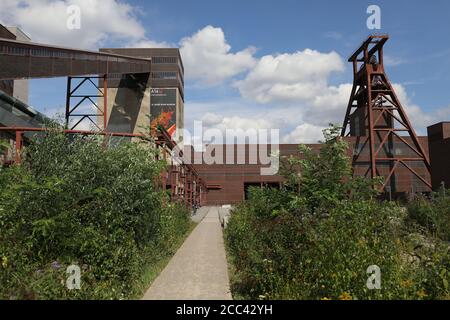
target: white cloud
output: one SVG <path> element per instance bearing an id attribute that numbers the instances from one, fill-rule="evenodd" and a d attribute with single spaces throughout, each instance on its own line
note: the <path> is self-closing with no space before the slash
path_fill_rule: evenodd
<path id="1" fill-rule="evenodd" d="M 151 40 L 147 39 L 143 39 L 138 41 L 129 43 L 127 46 L 127 47 L 136 48 L 171 48 L 176 47 L 176 46 L 170 43 L 164 41 L 162 42 L 158 42 Z"/>
<path id="2" fill-rule="evenodd" d="M 223 120 L 223 116 L 213 113 L 209 112 L 203 116 L 201 120 L 205 126 L 213 126 L 218 124 L 222 122 Z"/>
<path id="3" fill-rule="evenodd" d="M 19 26 L 26 33 L 30 35 L 33 41 L 45 43 L 83 48 L 95 49 L 102 45 L 113 41 L 136 42 L 146 39 L 145 30 L 137 18 L 140 12 L 137 8 L 125 3 L 115 0 L 2 0 L 0 15 L 0 20 L 7 25 Z M 71 30 L 67 28 L 67 7 L 71 5 L 78 5 L 81 10 L 81 30 Z"/>
<path id="4" fill-rule="evenodd" d="M 222 122 L 217 125 L 216 127 L 223 130 L 230 129 L 240 129 L 244 130 L 253 129 L 257 130 L 260 129 L 269 129 L 273 128 L 273 124 L 267 119 L 257 118 L 244 118 L 235 116 L 233 117 L 227 117 L 223 118 Z"/>
<path id="5" fill-rule="evenodd" d="M 227 43 L 223 30 L 212 26 L 206 26 L 193 35 L 185 38 L 180 41 L 180 48 L 186 71 L 186 77 L 191 80 L 197 81 L 204 85 L 217 85 L 228 79 L 248 70 L 254 66 L 256 62 L 253 56 L 255 49 L 250 47 L 235 53 L 230 52 L 232 47 Z"/>
<path id="6" fill-rule="evenodd" d="M 405 87 L 399 84 L 393 84 L 393 86 L 398 98 L 403 106 L 408 117 L 413 127 L 417 132 L 419 134 L 426 135 L 426 128 L 431 125 L 442 121 L 450 118 L 450 106 L 442 108 L 437 109 L 432 111 L 424 112 L 422 108 L 416 104 L 412 102 L 411 98 L 408 95 Z"/>
<path id="7" fill-rule="evenodd" d="M 325 87 L 320 94 L 314 97 L 311 101 L 306 103 L 306 107 L 303 110 L 303 119 L 310 123 L 321 126 L 327 126 L 331 123 L 340 124 L 343 122 L 345 113 L 347 108 L 352 88 L 352 84 L 347 83 L 336 86 Z"/>
<path id="8" fill-rule="evenodd" d="M 307 123 L 305 123 L 298 126 L 290 133 L 283 137 L 282 142 L 287 144 L 308 143 L 318 143 L 318 141 L 323 140 L 323 130 L 326 128 L 312 125 Z"/>
<path id="9" fill-rule="evenodd" d="M 186 79 L 204 86 L 222 84 L 228 80 L 234 80 L 233 86 L 239 90 L 241 97 L 230 103 L 224 100 L 216 101 L 215 105 L 186 102 L 186 110 L 190 110 L 186 115 L 188 122 L 193 119 L 203 119 L 207 126 L 223 129 L 268 128 L 279 128 L 286 134 L 284 141 L 295 142 L 312 142 L 322 137 L 321 130 L 331 122 L 340 124 L 343 120 L 352 85 L 348 83 L 329 85 L 331 74 L 343 72 L 345 66 L 342 58 L 335 52 L 324 53 L 311 49 L 290 53 L 263 56 L 259 59 L 255 58 L 255 48 L 249 47 L 240 51 L 233 51 L 221 28 L 207 26 L 192 35 L 182 39 L 179 43 L 186 71 Z M 171 43 L 154 41 L 147 38 L 145 29 L 139 19 L 141 12 L 139 8 L 118 0 L 1 0 L 0 21 L 8 25 L 17 25 L 30 35 L 34 41 L 83 48 L 95 49 L 104 45 L 114 43 L 134 47 L 174 47 Z M 394 85 L 396 90 L 414 126 L 422 135 L 426 126 L 450 117 L 450 106 L 430 112 L 424 112 L 408 95 L 404 87 L 400 85 Z M 82 15 L 82 30 L 70 30 L 66 28 L 67 17 L 66 8 L 74 4 L 80 6 Z M 402 59 L 386 55 L 385 62 L 389 65 L 397 65 L 406 62 Z M 337 33 L 328 33 L 323 36 L 338 39 L 341 35 Z M 245 75 L 243 80 L 236 80 L 237 75 Z M 212 111 L 204 114 L 205 110 Z"/>
<path id="10" fill-rule="evenodd" d="M 249 99 L 254 100 L 260 103 L 265 103 L 285 101 L 310 101 L 323 92 L 328 86 L 328 77 L 334 72 L 339 72 L 344 70 L 344 65 L 340 56 L 336 52 L 324 53 L 309 49 L 291 54 L 268 55 L 261 58 L 244 80 L 236 81 L 233 85 L 238 88 L 243 97 Z"/>

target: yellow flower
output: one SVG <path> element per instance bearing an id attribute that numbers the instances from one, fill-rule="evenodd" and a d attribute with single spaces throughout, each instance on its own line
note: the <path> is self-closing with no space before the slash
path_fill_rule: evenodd
<path id="1" fill-rule="evenodd" d="M 423 299 L 428 296 L 425 291 L 426 290 L 422 289 L 421 290 L 417 292 L 417 297 L 418 295 L 419 299 Z"/>
<path id="2" fill-rule="evenodd" d="M 351 294 L 347 292 L 343 292 L 339 297 L 339 300 L 352 300 L 352 298 Z"/>
<path id="3" fill-rule="evenodd" d="M 8 258 L 5 256 L 3 256 L 2 259 L 2 266 L 3 268 L 7 268 L 8 264 Z"/>
<path id="4" fill-rule="evenodd" d="M 322 299 L 321 297 L 321 300 L 326 301 L 331 300 L 331 299 L 327 297 L 323 297 Z"/>
<path id="5" fill-rule="evenodd" d="M 412 280 L 408 279 L 409 280 L 402 280 L 400 283 L 401 286 L 407 288 L 411 287 L 413 284 Z"/>

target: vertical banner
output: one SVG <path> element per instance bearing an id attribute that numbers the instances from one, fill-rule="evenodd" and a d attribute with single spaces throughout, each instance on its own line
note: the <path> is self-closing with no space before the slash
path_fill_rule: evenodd
<path id="1" fill-rule="evenodd" d="M 176 133 L 176 115 L 177 93 L 177 89 L 173 88 L 165 89 L 159 88 L 151 89 L 151 127 L 153 131 L 159 125 L 165 128 L 169 133 L 172 136 Z"/>

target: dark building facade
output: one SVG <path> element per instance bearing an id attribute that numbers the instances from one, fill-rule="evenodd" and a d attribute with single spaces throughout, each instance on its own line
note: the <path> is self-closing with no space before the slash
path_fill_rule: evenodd
<path id="1" fill-rule="evenodd" d="M 429 127 L 428 128 L 428 139 L 431 167 L 431 175 L 433 187 L 436 190 L 443 185 L 447 188 L 450 188 L 450 122 L 442 122 Z"/>

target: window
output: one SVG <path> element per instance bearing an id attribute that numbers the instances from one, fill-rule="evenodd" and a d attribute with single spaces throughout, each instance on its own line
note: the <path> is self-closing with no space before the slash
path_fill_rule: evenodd
<path id="1" fill-rule="evenodd" d="M 53 52 L 47 49 L 39 48 L 35 48 L 30 50 L 31 55 L 37 57 L 51 57 Z"/>
<path id="2" fill-rule="evenodd" d="M 177 62 L 177 57 L 153 57 L 152 60 L 153 63 L 158 64 L 176 64 Z"/>
<path id="3" fill-rule="evenodd" d="M 152 72 L 152 79 L 161 79 L 172 80 L 176 80 L 177 78 L 177 73 L 175 72 Z"/>

